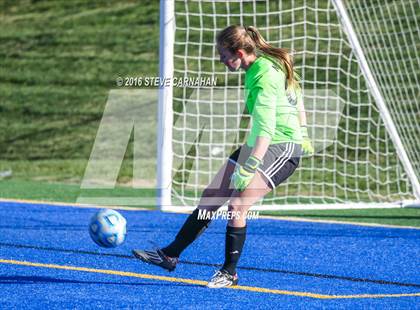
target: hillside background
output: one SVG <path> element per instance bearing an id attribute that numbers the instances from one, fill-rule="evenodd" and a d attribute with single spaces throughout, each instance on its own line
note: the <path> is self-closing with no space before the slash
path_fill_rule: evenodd
<path id="1" fill-rule="evenodd" d="M 116 88 L 116 77 L 121 76 L 154 76 L 158 75 L 159 31 L 159 1 L 153 1 L 106 1 L 2 1 L 0 8 L 0 171 L 12 170 L 14 179 L 53 181 L 79 183 L 84 173 L 110 90 Z M 129 181 L 132 173 L 131 160 L 125 160 L 118 179 L 122 183 Z M 131 142 L 125 158 L 132 158 Z"/>

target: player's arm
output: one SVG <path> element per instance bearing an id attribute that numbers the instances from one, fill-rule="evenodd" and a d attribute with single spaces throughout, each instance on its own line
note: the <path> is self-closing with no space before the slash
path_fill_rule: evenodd
<path id="1" fill-rule="evenodd" d="M 250 156 L 252 156 L 260 160 L 262 160 L 270 144 L 271 140 L 272 139 L 265 136 L 258 136 L 256 140 L 255 146 L 253 148 Z"/>
<path id="2" fill-rule="evenodd" d="M 248 186 L 255 174 L 258 167 L 262 164 L 262 160 L 269 146 L 275 130 L 276 122 L 275 115 L 276 117 L 276 93 L 275 88 L 271 88 L 270 85 L 266 85 L 264 88 L 260 87 L 254 89 L 256 101 L 253 113 L 252 114 L 252 125 L 251 130 L 252 134 L 256 136 L 256 140 L 250 155 L 244 165 L 237 167 L 232 177 L 235 188 L 239 191 L 243 191 Z"/>
<path id="3" fill-rule="evenodd" d="M 306 113 L 303 101 L 303 98 L 301 90 L 298 90 L 297 93 L 297 106 L 299 122 L 301 127 L 305 127 L 307 126 L 307 122 Z"/>
<path id="4" fill-rule="evenodd" d="M 255 90 L 256 103 L 252 115 L 252 127 L 251 129 L 256 137 L 256 140 L 250 156 L 252 156 L 260 160 L 262 160 L 269 146 L 275 131 L 276 125 L 276 110 L 277 92 L 275 86 L 270 83 L 265 83 L 263 87 L 258 86 Z"/>
<path id="5" fill-rule="evenodd" d="M 310 155 L 314 154 L 314 149 L 308 134 L 307 123 L 306 113 L 303 101 L 303 96 L 300 87 L 297 91 L 297 106 L 299 122 L 301 129 L 302 139 L 303 137 L 302 147 L 303 153 L 306 155 Z"/>

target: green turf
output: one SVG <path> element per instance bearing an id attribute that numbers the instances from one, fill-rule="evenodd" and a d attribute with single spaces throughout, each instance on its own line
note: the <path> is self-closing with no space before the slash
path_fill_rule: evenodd
<path id="1" fill-rule="evenodd" d="M 0 198 L 35 200 L 57 202 L 76 203 L 80 198 L 93 197 L 107 198 L 111 199 L 121 197 L 132 199 L 139 199 L 142 203 L 128 205 L 132 207 L 154 208 L 156 204 L 144 204 L 144 198 L 151 198 L 147 201 L 153 201 L 156 194 L 154 189 L 150 189 L 144 188 L 140 189 L 118 186 L 112 189 L 81 189 L 79 185 L 75 185 L 62 183 L 51 183 L 31 181 L 9 180 L 2 180 L 0 183 Z"/>
<path id="2" fill-rule="evenodd" d="M 80 192 L 80 187 L 76 185 L 53 183 L 48 183 L 32 181 L 1 180 L 0 183 L 0 198 L 17 199 L 44 200 L 45 201 L 71 202 L 75 202 Z"/>

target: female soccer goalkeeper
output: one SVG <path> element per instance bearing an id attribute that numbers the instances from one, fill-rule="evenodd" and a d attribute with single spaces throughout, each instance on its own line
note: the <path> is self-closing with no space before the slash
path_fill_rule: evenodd
<path id="1" fill-rule="evenodd" d="M 238 284 L 236 267 L 242 251 L 246 234 L 246 215 L 251 206 L 289 177 L 297 168 L 302 150 L 306 153 L 312 153 L 313 149 L 309 140 L 306 125 L 306 120 L 300 88 L 295 77 L 292 60 L 287 50 L 269 45 L 256 28 L 233 25 L 226 28 L 217 35 L 217 48 L 220 55 L 220 61 L 232 72 L 243 68 L 246 72 L 245 79 L 246 107 L 252 119 L 252 126 L 246 143 L 232 154 L 203 193 L 199 205 L 186 221 L 178 233 L 174 241 L 164 248 L 149 251 L 133 250 L 135 256 L 145 262 L 157 265 L 171 271 L 175 269 L 179 256 L 208 226 L 210 220 L 198 218 L 199 210 L 214 212 L 228 201 L 228 210 L 234 215 L 228 222 L 225 242 L 225 261 L 221 269 L 215 273 L 208 284 L 209 288 L 219 288 Z"/>

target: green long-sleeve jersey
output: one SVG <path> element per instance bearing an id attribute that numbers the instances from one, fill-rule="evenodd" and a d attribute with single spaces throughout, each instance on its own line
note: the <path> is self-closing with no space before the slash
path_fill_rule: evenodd
<path id="1" fill-rule="evenodd" d="M 302 139 L 298 115 L 297 104 L 298 100 L 302 100 L 302 94 L 300 88 L 286 87 L 286 76 L 281 66 L 277 63 L 269 58 L 264 56 L 259 56 L 251 65 L 246 72 L 245 79 L 245 96 L 247 110 L 251 116 L 252 122 L 251 130 L 247 139 L 247 145 L 251 147 L 255 145 L 257 137 L 267 137 L 271 139 L 271 144 L 287 142 L 302 143 Z"/>

